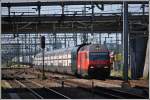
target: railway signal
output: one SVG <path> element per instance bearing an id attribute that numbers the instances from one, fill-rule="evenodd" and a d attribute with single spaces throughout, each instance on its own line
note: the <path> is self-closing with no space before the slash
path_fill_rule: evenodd
<path id="1" fill-rule="evenodd" d="M 41 36 L 41 48 L 44 49 L 45 49 L 45 36 Z"/>
<path id="2" fill-rule="evenodd" d="M 42 50 L 43 62 L 43 67 L 42 74 L 43 72 L 42 76 L 42 80 L 43 79 L 47 78 L 45 77 L 44 66 L 44 55 L 45 43 L 45 36 L 41 36 L 41 46 Z"/>

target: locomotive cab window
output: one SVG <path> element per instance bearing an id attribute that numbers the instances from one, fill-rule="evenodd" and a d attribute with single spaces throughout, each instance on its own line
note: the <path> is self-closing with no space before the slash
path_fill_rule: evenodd
<path id="1" fill-rule="evenodd" d="M 88 55 L 91 55 L 89 56 L 90 60 L 109 60 L 109 53 L 107 52 L 92 52 Z"/>

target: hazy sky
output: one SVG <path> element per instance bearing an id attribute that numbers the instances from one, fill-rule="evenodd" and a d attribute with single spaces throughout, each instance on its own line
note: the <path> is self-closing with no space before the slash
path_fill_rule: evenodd
<path id="1" fill-rule="evenodd" d="M 21 11 L 22 12 L 31 12 L 29 13 L 24 13 L 27 15 L 31 15 L 38 14 L 38 12 L 34 9 L 38 7 L 34 6 L 29 6 L 27 7 L 13 7 L 11 8 L 11 12 L 20 12 L 20 13 L 16 13 L 16 15 L 21 15 Z M 104 7 L 104 11 L 102 11 L 96 7 L 95 8 L 95 13 L 116 13 L 121 11 L 121 9 L 122 5 L 118 4 L 113 4 L 115 5 L 105 5 Z M 61 6 L 42 6 L 41 9 L 41 14 L 61 14 Z M 83 12 L 80 12 L 84 10 L 83 9 L 84 6 L 78 5 L 73 5 L 69 6 L 65 6 L 65 13 L 69 14 L 73 14 L 75 12 L 69 12 L 72 11 L 79 11 L 78 13 L 82 14 L 81 13 Z M 142 4 L 129 4 L 129 8 L 128 11 L 131 12 L 142 12 L 141 5 Z M 2 7 L 2 15 L 7 15 L 8 13 L 8 8 L 4 7 Z M 89 8 L 86 9 L 87 13 L 90 13 L 91 11 L 91 9 L 87 9 Z M 146 7 L 145 10 L 146 11 L 148 12 L 148 7 Z M 90 7 L 92 6 L 88 5 L 85 7 Z M 13 13 L 10 14 L 13 15 Z"/>

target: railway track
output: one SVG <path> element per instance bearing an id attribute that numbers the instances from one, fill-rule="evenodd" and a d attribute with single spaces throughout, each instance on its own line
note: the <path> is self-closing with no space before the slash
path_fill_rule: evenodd
<path id="1" fill-rule="evenodd" d="M 94 94 L 102 96 L 106 98 L 117 99 L 144 99 L 149 98 L 144 96 L 128 93 L 129 92 L 127 92 L 115 89 L 108 88 L 95 86 L 96 87 L 92 86 L 94 87 L 88 85 L 79 83 L 77 82 L 67 81 L 59 79 L 52 79 L 52 78 L 50 79 L 60 84 L 62 84 L 62 87 L 66 86 L 64 85 L 68 86 L 75 87 L 83 90 L 86 91 L 90 92 Z M 41 86 L 42 88 L 42 85 Z"/>
<path id="2" fill-rule="evenodd" d="M 96 93 L 104 95 L 109 98 L 113 98 L 116 99 L 114 98 L 119 99 L 146 99 L 146 97 L 142 96 L 129 93 L 124 91 L 113 89 L 101 87 L 94 87 L 93 91 Z"/>
<path id="3" fill-rule="evenodd" d="M 91 89 L 91 86 L 77 82 L 71 81 L 69 79 L 69 81 L 62 78 L 55 77 L 48 75 L 48 79 L 51 80 L 52 80 L 60 84 L 62 84 L 63 87 L 65 85 L 77 87 L 84 90 L 91 92 L 98 95 L 103 95 L 104 97 L 118 99 L 147 99 L 148 97 L 148 96 L 146 97 L 141 95 L 137 95 L 132 93 L 129 93 L 125 91 L 123 91 L 116 89 L 108 88 L 97 86 L 93 87 L 93 89 Z"/>
<path id="4" fill-rule="evenodd" d="M 115 89 L 103 87 L 95 86 L 91 86 L 84 84 L 73 82 L 67 82 L 63 84 L 72 85 L 73 85 L 73 84 L 77 87 L 84 90 L 88 91 L 94 94 L 101 95 L 107 98 L 116 99 L 145 99 L 149 98 L 141 95 L 132 94 L 124 91 L 123 91 Z"/>
<path id="5" fill-rule="evenodd" d="M 34 94 L 27 89 L 28 88 L 23 88 L 21 85 L 16 82 L 16 80 L 6 80 L 6 81 L 9 87 L 10 86 L 9 88 L 3 88 L 2 93 L 3 94 L 7 94 L 7 98 L 6 96 L 3 96 L 3 98 L 14 99 L 19 99 L 23 98 L 28 99 L 37 99 L 37 96 L 33 95 Z M 15 93 L 15 97 L 14 95 Z"/>
<path id="6" fill-rule="evenodd" d="M 52 89 L 47 88 L 42 86 L 43 85 L 40 85 L 37 83 L 27 80 L 15 80 L 18 84 L 27 89 L 34 95 L 39 99 L 70 99 L 70 98 Z"/>
<path id="7" fill-rule="evenodd" d="M 138 95 L 131 93 L 130 93 L 120 90 L 109 88 L 98 86 L 94 85 L 96 86 L 91 86 L 91 83 L 90 85 L 85 83 L 84 81 L 84 85 L 82 82 L 79 82 L 68 80 L 64 78 L 51 76 L 52 75 L 48 75 L 47 74 L 48 78 L 47 80 L 51 80 L 62 85 L 62 87 L 66 86 L 75 87 L 94 94 L 102 96 L 106 98 L 119 99 L 146 99 L 149 97 L 147 96 Z M 37 98 L 50 99 L 48 98 L 59 98 L 57 99 L 62 98 L 68 99 L 70 98 L 60 93 L 55 90 L 50 89 L 45 87 L 37 82 L 37 83 L 33 81 L 21 78 L 21 75 L 16 82 L 22 86 L 23 87 L 29 88 L 28 89 L 31 93 L 32 91 L 32 94 L 36 95 Z M 17 75 L 13 75 L 16 77 L 18 77 L 18 75 L 22 74 L 18 72 L 16 73 Z M 52 97 L 49 96 L 51 95 L 54 94 Z M 38 89 L 41 88 L 42 90 L 42 91 Z M 49 95 L 48 97 L 46 96 Z M 52 92 L 54 93 L 51 93 Z M 45 95 L 46 94 L 48 95 Z"/>
<path id="8" fill-rule="evenodd" d="M 49 77 L 49 79 L 59 83 L 59 84 L 72 86 L 88 91 L 98 95 L 103 95 L 104 97 L 118 99 L 145 99 L 149 98 L 141 95 L 138 95 L 130 93 L 116 89 L 109 88 L 97 86 L 94 87 L 93 85 L 93 87 L 90 85 L 83 84 L 81 83 L 68 80 L 64 80 L 57 78 L 57 79 L 53 77 Z"/>
<path id="9" fill-rule="evenodd" d="M 92 93 L 98 95 L 102 96 L 106 98 L 117 99 L 146 99 L 146 97 L 138 95 L 132 94 L 127 92 L 114 89 L 112 89 L 101 87 L 94 87 L 92 88 L 89 86 L 78 84 L 77 83 L 75 84 L 67 82 L 66 82 L 62 84 L 72 86 L 74 86 L 78 88 Z M 35 84 L 40 87 L 44 87 L 44 86 L 40 84 L 33 81 L 29 81 Z M 60 81 L 59 83 L 61 83 Z"/>

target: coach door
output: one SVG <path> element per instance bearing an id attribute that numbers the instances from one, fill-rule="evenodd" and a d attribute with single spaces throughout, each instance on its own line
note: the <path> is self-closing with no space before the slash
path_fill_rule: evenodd
<path id="1" fill-rule="evenodd" d="M 80 71 L 82 75 L 84 71 L 85 71 L 86 67 L 86 53 L 84 52 L 82 52 L 80 58 L 81 64 Z"/>
<path id="2" fill-rule="evenodd" d="M 87 65 L 87 56 L 86 52 L 83 52 L 82 55 L 82 60 L 81 58 L 82 62 L 82 71 L 85 72 L 87 68 L 86 69 Z"/>
<path id="3" fill-rule="evenodd" d="M 78 65 L 77 63 L 78 67 L 77 65 L 78 71 L 77 69 L 78 74 L 81 74 L 81 72 L 82 60 L 81 52 L 78 52 Z"/>

